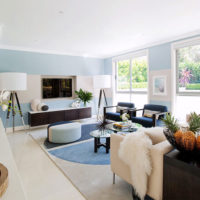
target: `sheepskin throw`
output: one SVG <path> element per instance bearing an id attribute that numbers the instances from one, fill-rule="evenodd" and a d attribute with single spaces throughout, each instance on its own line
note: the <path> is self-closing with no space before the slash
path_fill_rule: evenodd
<path id="1" fill-rule="evenodd" d="M 120 159 L 127 164 L 130 168 L 132 184 L 138 196 L 143 200 L 145 196 L 147 191 L 148 176 L 151 174 L 151 165 L 150 150 L 152 147 L 152 142 L 150 138 L 144 133 L 144 130 L 137 130 L 139 131 L 126 135 L 121 143 L 120 142 L 119 155 Z"/>

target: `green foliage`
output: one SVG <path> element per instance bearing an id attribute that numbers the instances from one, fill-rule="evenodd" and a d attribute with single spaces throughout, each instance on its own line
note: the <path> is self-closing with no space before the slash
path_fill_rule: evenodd
<path id="1" fill-rule="evenodd" d="M 192 76 L 190 78 L 189 82 L 192 83 L 200 83 L 200 49 L 200 45 L 194 45 L 196 46 L 191 46 L 183 48 L 181 48 L 177 51 L 177 55 L 179 67 L 179 79 L 181 79 L 183 70 L 187 70 L 191 72 Z"/>
<path id="2" fill-rule="evenodd" d="M 200 82 L 200 62 L 196 63 L 191 61 L 189 62 L 190 61 L 186 61 L 182 63 L 181 61 L 179 64 L 179 78 L 181 78 L 181 74 L 182 70 L 186 69 L 190 71 L 192 75 L 192 77 L 190 79 L 190 83 L 196 83 Z"/>
<path id="3" fill-rule="evenodd" d="M 125 113 L 121 115 L 120 114 L 120 119 L 124 120 L 125 117 L 126 119 L 126 120 L 130 119 L 130 115 L 126 113 Z"/>
<path id="4" fill-rule="evenodd" d="M 75 93 L 82 102 L 83 100 L 85 107 L 86 105 L 87 101 L 88 103 L 92 100 L 93 96 L 91 92 L 85 91 L 84 92 L 81 88 L 79 91 L 75 91 Z"/>
<path id="5" fill-rule="evenodd" d="M 147 62 L 145 58 L 143 57 L 136 59 L 133 60 L 132 65 L 132 88 L 147 88 Z M 125 60 L 123 61 L 119 61 L 118 64 L 118 89 L 121 90 L 129 90 L 130 88 L 130 64 L 129 60 Z"/>
<path id="6" fill-rule="evenodd" d="M 186 87 L 187 90 L 200 90 L 200 83 L 195 83 L 197 84 L 187 84 Z"/>
<path id="7" fill-rule="evenodd" d="M 147 82 L 136 82 L 132 84 L 132 88 L 147 88 Z"/>
<path id="8" fill-rule="evenodd" d="M 138 89 L 147 88 L 147 84 L 149 83 L 145 82 L 134 82 L 136 83 L 132 83 L 132 88 L 134 89 Z M 129 83 L 124 83 L 126 84 L 122 84 L 118 86 L 118 89 L 123 90 L 128 90 L 129 88 Z"/>
<path id="9" fill-rule="evenodd" d="M 191 113 L 190 115 L 189 124 L 189 130 L 195 133 L 196 132 L 200 130 L 200 116 L 198 115 L 194 112 L 195 113 Z"/>
<path id="10" fill-rule="evenodd" d="M 135 59 L 134 61 L 133 59 L 132 68 L 132 74 L 133 82 L 147 82 L 147 63 L 146 59 Z"/>
<path id="11" fill-rule="evenodd" d="M 180 129 L 178 123 L 178 121 L 170 114 L 166 114 L 166 118 L 162 119 L 162 120 L 168 129 L 174 133 Z"/>

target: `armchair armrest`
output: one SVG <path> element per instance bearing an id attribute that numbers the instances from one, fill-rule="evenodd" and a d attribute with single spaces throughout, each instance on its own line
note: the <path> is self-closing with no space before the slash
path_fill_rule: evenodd
<path id="1" fill-rule="evenodd" d="M 126 112 L 127 113 L 130 115 L 130 119 L 133 115 L 134 114 L 134 110 L 137 108 L 126 108 L 128 109 L 124 109 L 120 111 L 120 115 L 121 115 Z"/>
<path id="2" fill-rule="evenodd" d="M 139 109 L 133 108 L 135 109 L 129 109 L 129 110 L 131 117 L 136 117 L 137 113 L 137 111 L 143 111 L 144 109 L 145 108 Z"/>
<path id="3" fill-rule="evenodd" d="M 110 108 L 117 107 L 117 105 L 115 106 L 106 106 L 104 107 L 105 109 Z"/>
<path id="4" fill-rule="evenodd" d="M 106 114 L 106 109 L 111 108 L 118 107 L 116 106 L 105 106 L 103 109 L 104 119 Z"/>
<path id="5" fill-rule="evenodd" d="M 158 116 L 163 115 L 170 114 L 170 112 L 159 112 L 154 114 L 152 114 Z"/>
<path id="6" fill-rule="evenodd" d="M 159 116 L 168 114 L 171 112 L 159 112 L 152 115 L 153 123 L 154 128 L 156 125 L 156 121 Z"/>

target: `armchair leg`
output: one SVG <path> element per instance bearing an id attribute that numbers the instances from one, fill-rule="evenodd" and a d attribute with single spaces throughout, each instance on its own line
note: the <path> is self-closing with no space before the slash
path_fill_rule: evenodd
<path id="1" fill-rule="evenodd" d="M 113 173 L 113 184 L 115 184 L 115 173 Z"/>

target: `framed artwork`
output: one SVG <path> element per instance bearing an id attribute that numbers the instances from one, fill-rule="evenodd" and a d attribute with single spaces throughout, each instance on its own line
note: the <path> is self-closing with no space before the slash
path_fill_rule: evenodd
<path id="1" fill-rule="evenodd" d="M 167 95 L 166 82 L 166 76 L 154 76 L 153 79 L 153 95 L 158 95 L 165 96 Z"/>

